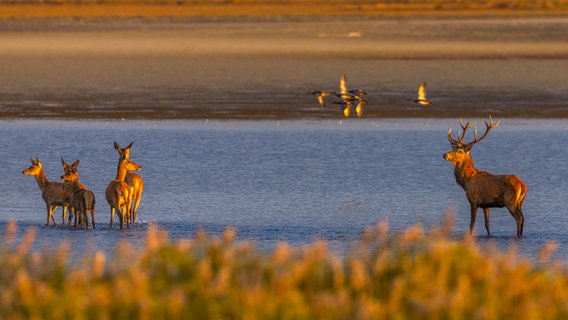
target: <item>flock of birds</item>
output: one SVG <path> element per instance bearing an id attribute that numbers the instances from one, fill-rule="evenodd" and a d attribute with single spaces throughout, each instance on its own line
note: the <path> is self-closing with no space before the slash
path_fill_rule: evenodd
<path id="1" fill-rule="evenodd" d="M 350 117 L 354 108 L 357 117 L 362 117 L 363 113 L 363 107 L 367 102 L 362 98 L 367 94 L 364 90 L 358 89 L 348 90 L 346 80 L 346 74 L 343 74 L 340 79 L 339 88 L 340 89 L 339 93 L 334 91 L 328 92 L 321 90 L 314 90 L 306 93 L 314 95 L 317 99 L 321 107 L 325 109 L 327 107 L 325 97 L 332 95 L 340 98 L 340 101 L 333 101 L 333 103 L 339 105 L 345 117 Z M 409 98 L 408 100 L 421 105 L 428 105 L 433 103 L 426 98 L 426 83 L 422 82 L 418 90 L 418 94 L 416 98 Z"/>

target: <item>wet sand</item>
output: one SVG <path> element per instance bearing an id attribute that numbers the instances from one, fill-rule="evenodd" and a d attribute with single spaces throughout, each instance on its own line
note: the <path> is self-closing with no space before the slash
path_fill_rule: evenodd
<path id="1" fill-rule="evenodd" d="M 0 20 L 0 118 L 59 118 L 250 119 L 340 118 L 339 107 L 330 101 L 328 109 L 320 109 L 314 97 L 305 93 L 313 89 L 338 90 L 339 75 L 346 73 L 350 87 L 368 91 L 365 117 L 445 117 L 494 115 L 504 117 L 568 117 L 568 17 L 484 17 L 462 18 L 442 17 L 356 18 L 352 17 L 296 18 L 126 19 L 48 19 Z M 427 107 L 421 107 L 405 100 L 414 96 L 420 81 L 427 81 L 429 96 L 434 103 Z"/>

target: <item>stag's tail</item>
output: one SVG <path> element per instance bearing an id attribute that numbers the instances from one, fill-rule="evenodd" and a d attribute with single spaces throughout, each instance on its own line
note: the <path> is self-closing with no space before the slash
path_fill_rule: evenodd
<path id="1" fill-rule="evenodd" d="M 517 189 L 516 204 L 517 208 L 521 209 L 522 205 L 528 189 L 526 185 L 519 179 L 519 186 Z"/>

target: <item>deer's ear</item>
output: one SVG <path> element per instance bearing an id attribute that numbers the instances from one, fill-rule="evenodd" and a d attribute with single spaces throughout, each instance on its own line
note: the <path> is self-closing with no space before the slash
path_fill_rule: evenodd
<path id="1" fill-rule="evenodd" d="M 74 170 L 76 170 L 76 169 L 79 164 L 79 160 L 75 161 L 71 166 L 71 168 Z"/>
<path id="2" fill-rule="evenodd" d="M 115 140 L 114 144 L 114 148 L 118 151 L 120 151 L 120 146 L 119 145 Z"/>

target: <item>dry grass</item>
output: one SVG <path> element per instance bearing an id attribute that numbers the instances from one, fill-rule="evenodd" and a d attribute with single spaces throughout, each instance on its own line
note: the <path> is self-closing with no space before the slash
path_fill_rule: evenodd
<path id="1" fill-rule="evenodd" d="M 146 17 L 150 18 L 165 17 L 208 17 L 215 16 L 236 17 L 309 16 L 379 16 L 402 15 L 458 15 L 462 16 L 489 15 L 540 15 L 565 13 L 568 9 L 568 0 L 475 0 L 453 1 L 436 0 L 384 1 L 351 0 L 325 1 L 321 0 L 309 1 L 287 0 L 274 1 L 266 0 L 236 0 L 232 1 L 200 0 L 4 0 L 0 2 L 0 18 L 32 18 L 65 17 L 93 18 L 98 17 Z"/>
<path id="2" fill-rule="evenodd" d="M 201 232 L 192 240 L 170 241 L 166 232 L 155 227 L 148 228 L 146 249 L 135 254 L 127 242 L 119 246 L 114 257 L 108 257 L 100 252 L 88 257 L 78 266 L 70 266 L 68 255 L 69 247 L 63 244 L 53 252 L 29 252 L 34 236 L 33 228 L 17 246 L 13 242 L 16 226 L 14 222 L 7 227 L 4 244 L 0 252 L 0 317 L 4 319 L 24 318 L 47 319 L 53 318 L 98 319 L 130 318 L 149 319 L 180 318 L 213 319 L 320 319 L 444 318 L 449 319 L 559 319 L 568 317 L 568 276 L 563 264 L 548 261 L 552 245 L 543 250 L 542 261 L 531 262 L 521 257 L 512 249 L 504 252 L 493 248 L 480 248 L 473 239 L 451 240 L 449 226 L 425 232 L 419 225 L 391 235 L 385 222 L 366 232 L 351 255 L 340 258 L 329 252 L 324 241 L 316 242 L 305 248 L 295 248 L 282 243 L 270 253 L 261 255 L 252 244 L 234 242 L 234 230 L 228 229 L 223 237 L 209 237 Z"/>

